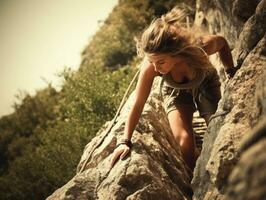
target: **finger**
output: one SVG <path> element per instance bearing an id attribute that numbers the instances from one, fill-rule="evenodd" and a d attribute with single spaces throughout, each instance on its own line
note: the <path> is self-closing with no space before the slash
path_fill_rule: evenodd
<path id="1" fill-rule="evenodd" d="M 125 149 L 123 153 L 121 154 L 120 158 L 122 159 L 128 154 L 129 150 L 130 149 Z"/>
<path id="2" fill-rule="evenodd" d="M 120 154 L 121 153 L 115 152 L 114 153 L 111 160 L 111 166 L 112 168 L 115 163 Z"/>
<path id="3" fill-rule="evenodd" d="M 110 169 L 111 168 L 112 168 L 117 158 L 118 157 L 114 154 L 111 159 Z"/>

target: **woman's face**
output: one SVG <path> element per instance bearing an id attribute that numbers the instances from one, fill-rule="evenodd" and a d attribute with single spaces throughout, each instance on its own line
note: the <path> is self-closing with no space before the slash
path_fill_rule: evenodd
<path id="1" fill-rule="evenodd" d="M 155 71 L 160 73 L 162 74 L 166 74 L 171 71 L 173 67 L 177 65 L 178 63 L 182 61 L 181 57 L 179 56 L 171 56 L 170 54 L 162 53 L 154 53 L 152 54 L 146 54 L 146 56 L 148 60 L 152 65 L 153 63 L 154 69 Z"/>

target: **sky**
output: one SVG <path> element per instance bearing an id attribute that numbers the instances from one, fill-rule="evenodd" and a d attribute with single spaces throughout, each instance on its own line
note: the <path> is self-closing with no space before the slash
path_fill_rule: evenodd
<path id="1" fill-rule="evenodd" d="M 100 26 L 99 22 L 107 18 L 108 14 L 112 11 L 113 7 L 118 3 L 118 0 L 21 0 L 0 0 L 0 93 L 1 97 L 0 102 L 0 117 L 14 112 L 12 106 L 15 102 L 19 102 L 15 96 L 23 91 L 35 96 L 37 90 L 47 87 L 48 82 L 59 91 L 60 89 L 60 78 L 56 75 L 66 67 L 77 70 L 81 61 L 80 56 L 90 39 Z"/>

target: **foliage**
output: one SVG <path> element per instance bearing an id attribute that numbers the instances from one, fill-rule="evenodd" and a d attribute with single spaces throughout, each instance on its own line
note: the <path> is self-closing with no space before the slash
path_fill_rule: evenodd
<path id="1" fill-rule="evenodd" d="M 82 54 L 82 64 L 81 68 L 88 68 L 92 66 L 94 67 L 107 68 L 114 70 L 126 64 L 136 56 L 136 51 L 134 37 L 139 37 L 143 29 L 150 23 L 153 18 L 158 16 L 166 12 L 176 5 L 177 1 L 175 0 L 161 1 L 139 0 L 131 1 L 133 0 L 124 0 L 120 1 L 119 5 L 115 7 L 113 11 L 105 21 L 103 25 L 95 35 L 89 44 L 85 49 Z"/>
<path id="2" fill-rule="evenodd" d="M 39 132 L 36 136 L 42 143 L 36 147 L 29 146 L 25 149 L 23 156 L 17 157 L 14 161 L 10 163 L 8 174 L 4 175 L 0 178 L 0 187 L 1 199 L 44 199 L 48 195 L 70 179 L 75 174 L 75 167 L 82 152 L 82 147 L 80 144 L 80 136 L 75 131 L 73 124 L 66 122 L 59 122 L 55 127 L 47 129 L 49 130 Z"/>
<path id="3" fill-rule="evenodd" d="M 60 116 L 59 111 L 56 106 L 60 97 L 56 90 L 49 85 L 48 87 L 42 90 L 38 91 L 34 97 L 33 97 L 28 94 L 21 94 L 16 96 L 20 102 L 18 103 L 14 103 L 15 112 L 11 115 L 5 116 L 0 119 L 0 158 L 1 162 L 0 165 L 1 173 L 4 172 L 8 164 L 7 160 L 12 161 L 16 157 L 22 155 L 23 150 L 29 143 L 33 143 L 30 137 L 36 129 L 45 129 L 49 126 L 53 125 L 55 119 Z"/>

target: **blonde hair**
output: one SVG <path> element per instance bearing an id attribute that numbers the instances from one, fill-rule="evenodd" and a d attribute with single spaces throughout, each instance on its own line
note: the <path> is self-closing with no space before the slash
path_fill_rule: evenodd
<path id="1" fill-rule="evenodd" d="M 137 51 L 138 55 L 142 57 L 146 54 L 163 53 L 168 53 L 173 56 L 179 55 L 183 57 L 185 60 L 191 67 L 204 70 L 208 70 L 213 67 L 209 60 L 207 53 L 203 49 L 200 41 L 198 36 L 193 31 L 194 27 L 192 25 L 188 20 L 189 19 L 185 8 L 175 7 L 172 10 L 159 18 L 155 18 L 151 23 L 149 27 L 142 33 L 140 40 L 136 39 L 137 45 L 136 43 Z"/>

